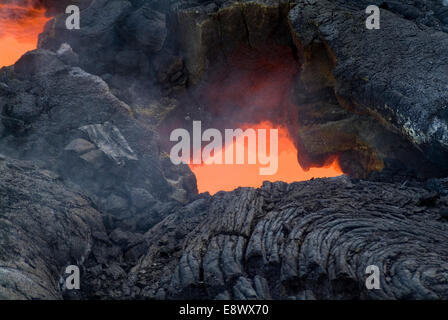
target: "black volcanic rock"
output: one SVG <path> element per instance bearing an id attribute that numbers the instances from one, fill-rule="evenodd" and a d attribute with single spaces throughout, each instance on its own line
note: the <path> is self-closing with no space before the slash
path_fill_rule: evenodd
<path id="1" fill-rule="evenodd" d="M 39 42 L 39 47 L 56 50 L 67 41 L 78 55 L 81 67 L 90 73 L 103 76 L 113 88 L 115 93 L 135 110 L 161 114 L 160 110 L 146 110 L 148 105 L 154 106 L 158 95 L 177 95 L 185 89 L 207 81 L 215 65 L 225 64 L 239 54 L 248 55 L 265 54 L 277 46 L 292 47 L 297 50 L 302 66 L 298 85 L 304 92 L 295 90 L 295 95 L 303 95 L 314 101 L 309 106 L 315 110 L 321 108 L 317 117 L 308 119 L 302 115 L 307 106 L 297 98 L 298 110 L 287 110 L 300 120 L 310 121 L 312 125 L 289 126 L 301 151 L 299 159 L 304 167 L 325 164 L 334 154 L 339 156 L 345 172 L 353 176 L 366 178 L 376 171 L 396 172 L 401 170 L 400 176 L 430 177 L 447 175 L 448 169 L 445 160 L 448 156 L 446 105 L 445 43 L 447 39 L 445 19 L 447 8 L 439 1 L 355 1 L 337 0 L 292 2 L 268 0 L 250 1 L 173 1 L 164 3 L 143 1 L 96 1 L 82 11 L 83 23 L 81 30 L 65 30 L 64 15 L 49 23 Z M 366 6 L 375 4 L 381 7 L 381 30 L 366 30 Z M 323 116 L 332 114 L 339 108 L 348 111 L 342 119 L 321 121 Z M 188 103 L 189 113 L 202 108 L 201 103 Z"/>
<path id="2" fill-rule="evenodd" d="M 60 14 L 58 18 L 47 23 L 44 33 L 40 35 L 39 42 L 39 47 L 44 47 L 56 51 L 64 43 L 68 43 L 80 57 L 80 63 L 83 68 L 94 74 L 101 74 L 106 73 L 108 69 L 112 67 L 116 55 L 122 46 L 116 36 L 115 28 L 118 21 L 128 13 L 133 5 L 128 1 L 113 1 L 102 0 L 95 1 L 86 9 L 82 11 L 81 20 L 81 29 L 77 30 L 67 30 L 65 23 L 66 17 L 65 12 Z M 54 35 L 58 35 L 58 39 L 54 39 Z M 117 41 L 118 46 L 114 45 Z"/>
<path id="3" fill-rule="evenodd" d="M 98 75 L 115 72 L 121 70 L 123 74 L 131 69 L 136 74 L 147 74 L 151 71 L 149 62 L 153 54 L 160 51 L 164 46 L 168 31 L 166 25 L 166 18 L 164 13 L 154 10 L 149 3 L 136 7 L 129 1 L 123 0 L 115 1 L 102 0 L 94 2 L 81 12 L 81 28 L 77 30 L 67 30 L 65 23 L 66 14 L 61 13 L 53 20 L 48 23 L 43 34 L 40 35 L 39 47 L 51 49 L 55 51 L 64 43 L 68 43 L 80 57 L 80 63 L 81 67 L 91 73 Z"/>
<path id="4" fill-rule="evenodd" d="M 244 188 L 228 193 L 220 193 L 211 198 L 199 199 L 177 211 L 147 232 L 148 252 L 129 273 L 137 276 L 136 287 L 146 286 L 140 294 L 146 298 L 155 298 L 163 291 L 166 298 L 187 299 L 195 298 L 260 299 L 269 298 L 282 299 L 447 299 L 448 224 L 439 216 L 439 210 L 446 210 L 446 204 L 423 206 L 419 198 L 428 198 L 432 194 L 420 186 L 404 187 L 397 184 L 374 183 L 365 181 L 356 182 L 344 177 L 289 184 L 279 183 L 265 183 L 260 190 Z M 374 264 L 380 269 L 381 289 L 369 290 L 365 287 L 366 267 Z"/>
<path id="5" fill-rule="evenodd" d="M 102 210 L 112 212 L 116 218 L 135 220 L 139 214 L 146 215 L 157 200 L 165 201 L 174 197 L 179 201 L 187 201 L 195 187 L 188 187 L 186 183 L 174 184 L 164 177 L 172 175 L 169 171 L 177 172 L 174 177 L 186 171 L 173 166 L 162 165 L 157 133 L 150 127 L 138 121 L 129 106 L 113 95 L 108 86 L 101 78 L 90 74 L 79 68 L 64 63 L 58 54 L 41 49 L 25 54 L 13 68 L 15 72 L 3 74 L 7 91 L 0 93 L 1 118 L 3 129 L 0 145 L 3 153 L 14 158 L 39 160 L 42 167 L 59 172 L 63 178 L 77 185 L 79 189 L 88 194 Z M 109 199 L 111 194 L 115 194 L 117 199 L 125 199 L 118 205 Z M 139 188 L 142 195 L 148 194 L 152 197 L 147 200 L 142 196 L 136 196 L 135 188 Z"/>
<path id="6" fill-rule="evenodd" d="M 61 13 L 65 13 L 67 7 L 71 5 L 75 5 L 79 7 L 81 10 L 87 8 L 93 0 L 35 0 L 35 2 L 40 2 L 46 9 L 47 7 L 47 14 L 50 15 L 60 14 Z"/>
<path id="7" fill-rule="evenodd" d="M 53 72 L 63 69 L 64 63 L 56 58 L 56 54 L 54 52 L 46 50 L 37 50 L 35 51 L 31 51 L 26 53 L 18 60 L 14 66 L 14 72 L 19 75 L 24 77 L 28 76 L 32 76 L 38 73 L 42 73 Z"/>
<path id="8" fill-rule="evenodd" d="M 39 169 L 30 163 L 4 158 L 0 162 L 2 177 L 0 184 L 2 218 L 0 222 L 2 234 L 0 279 L 2 298 L 37 298 L 42 299 L 73 298 L 70 292 L 61 292 L 56 282 L 67 264 L 81 264 L 83 271 L 80 298 L 148 298 L 287 299 L 434 299 L 447 298 L 446 277 L 448 252 L 447 223 L 439 213 L 447 210 L 448 203 L 444 200 L 429 204 L 420 200 L 432 197 L 434 193 L 416 184 L 410 186 L 351 180 L 345 177 L 322 179 L 288 185 L 284 183 L 265 183 L 261 189 L 242 188 L 232 192 L 222 192 L 213 197 L 203 196 L 189 204 L 175 210 L 143 236 L 118 229 L 106 236 L 99 214 L 85 198 L 69 190 L 60 182 L 57 174 Z M 370 264 L 380 268 L 381 290 L 367 290 L 365 286 L 365 269 Z M 438 191 L 442 191 L 445 182 L 434 182 Z M 19 258 L 12 247 L 22 248 Z"/>
<path id="9" fill-rule="evenodd" d="M 100 213 L 94 209 L 91 202 L 81 195 L 70 190 L 61 183 L 59 176 L 54 172 L 40 169 L 30 162 L 15 160 L 0 155 L 0 299 L 61 299 L 62 295 L 59 280 L 64 275 L 66 266 L 76 265 L 88 256 L 93 243 L 92 233 L 105 233 Z"/>
<path id="10" fill-rule="evenodd" d="M 445 109 L 448 102 L 448 75 L 446 68 L 448 61 L 444 53 L 448 48 L 448 35 L 435 28 L 426 27 L 411 21 L 412 17 L 397 6 L 395 11 L 401 12 L 405 19 L 387 10 L 381 10 L 381 26 L 379 30 L 368 30 L 365 26 L 365 2 L 349 5 L 342 1 L 323 1 L 301 1 L 289 14 L 295 40 L 304 61 L 302 79 L 310 94 L 317 90 L 327 87 L 333 88 L 340 104 L 355 113 L 368 114 L 391 131 L 397 132 L 413 144 L 429 162 L 439 167 L 445 173 L 447 169 L 448 147 L 448 114 Z M 313 57 L 325 55 L 326 61 L 313 60 Z M 316 67 L 318 63 L 328 65 L 324 69 Z"/>
<path id="11" fill-rule="evenodd" d="M 417 181 L 413 179 L 448 175 L 447 38 L 448 9 L 439 1 L 321 0 L 273 0 L 213 1 L 191 0 L 156 1 L 96 0 L 89 4 L 83 0 L 80 30 L 66 30 L 63 9 L 67 2 L 45 1 L 58 14 L 47 26 L 39 41 L 39 48 L 24 55 L 14 66 L 0 69 L 0 149 L 7 157 L 0 156 L 0 298 L 55 299 L 448 299 L 448 268 L 447 179 Z M 296 183 L 265 183 L 261 189 L 243 188 L 230 192 L 197 195 L 195 177 L 186 165 L 174 167 L 159 143 L 159 133 L 164 134 L 163 120 L 174 115 L 191 120 L 189 110 L 199 115 L 207 113 L 189 90 L 206 83 L 216 65 L 226 65 L 232 55 L 273 57 L 278 47 L 287 48 L 292 60 L 300 60 L 300 72 L 290 93 L 294 104 L 287 110 L 288 126 L 301 153 L 299 159 L 305 167 L 324 163 L 335 154 L 346 173 L 356 177 L 378 178 L 376 182 L 341 177 Z M 80 295 L 58 288 L 64 266 L 69 264 L 79 264 L 83 271 Z M 371 3 L 381 6 L 381 30 L 365 29 L 365 7 Z M 380 269 L 381 290 L 366 290 L 366 269 L 371 264 Z M 186 106 L 180 101 L 188 95 Z"/>
<path id="12" fill-rule="evenodd" d="M 167 36 L 166 19 L 164 14 L 152 9 L 148 5 L 140 8 L 131 14 L 126 20 L 122 28 L 120 28 L 120 32 L 124 38 L 130 38 L 131 42 L 137 41 L 140 46 L 154 52 L 160 51 L 163 47 Z"/>

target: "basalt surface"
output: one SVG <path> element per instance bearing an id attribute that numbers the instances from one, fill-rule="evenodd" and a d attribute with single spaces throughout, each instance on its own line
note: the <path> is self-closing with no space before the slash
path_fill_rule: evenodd
<path id="1" fill-rule="evenodd" d="M 186 202 L 195 194 L 196 184 L 193 174 L 184 166 L 175 167 L 169 162 L 169 157 L 160 150 L 157 133 L 152 127 L 137 119 L 128 105 L 113 95 L 108 86 L 101 78 L 88 73 L 71 63 L 74 53 L 69 48 L 57 53 L 39 49 L 26 54 L 12 67 L 4 68 L 0 71 L 1 85 L 0 113 L 2 136 L 0 143 L 2 153 L 11 157 L 36 161 L 43 168 L 58 172 L 74 188 L 86 193 L 102 211 L 108 213 L 112 226 L 118 223 L 122 228 L 134 230 L 138 227 L 135 222 L 136 215 L 142 218 L 138 225 L 144 229 L 154 222 L 151 217 L 159 215 L 151 210 L 160 206 Z"/>
<path id="2" fill-rule="evenodd" d="M 357 143 L 365 148 L 372 148 L 381 161 L 392 159 L 402 162 L 406 159 L 418 159 L 415 164 L 409 164 L 409 168 L 429 170 L 422 175 L 435 174 L 434 169 L 439 170 L 442 174 L 446 174 L 447 144 L 447 96 L 446 85 L 448 76 L 446 72 L 447 60 L 442 52 L 446 50 L 448 38 L 444 24 L 446 20 L 437 20 L 434 15 L 427 12 L 435 2 L 426 2 L 417 6 L 398 2 L 382 2 L 381 7 L 389 9 L 381 10 L 380 30 L 368 30 L 365 26 L 365 9 L 368 2 L 362 1 L 343 6 L 342 1 L 301 1 L 289 14 L 293 35 L 303 62 L 303 68 L 301 76 L 301 86 L 309 97 L 331 88 L 340 106 L 356 114 L 356 121 L 349 121 L 348 127 L 357 132 Z M 313 128 L 302 127 L 299 140 L 310 153 L 311 158 L 318 157 L 323 150 L 314 150 L 307 146 L 313 144 L 314 139 L 328 136 L 328 132 L 346 132 L 344 123 L 337 124 L 328 122 L 328 126 Z M 371 123 L 379 123 L 390 132 L 396 133 L 407 141 L 411 143 L 414 155 L 404 156 L 407 150 L 412 149 L 403 142 L 389 143 L 394 140 L 387 137 L 383 130 L 367 129 Z M 367 128 L 361 123 L 367 114 L 369 119 Z M 419 161 L 423 157 L 427 163 L 426 167 Z M 401 151 L 391 151 L 391 147 Z M 334 108 L 328 108 L 330 114 Z M 336 125 L 335 129 L 327 128 Z"/>
<path id="3" fill-rule="evenodd" d="M 0 70 L 0 183 L 0 298 L 98 299 L 285 299 L 446 299 L 448 290 L 448 202 L 447 165 L 447 83 L 448 9 L 439 1 L 271 1 L 152 1 L 95 0 L 81 2 L 81 30 L 66 30 L 62 3 L 45 2 L 55 16 L 39 39 L 39 49 L 25 54 L 15 65 Z M 336 155 L 348 176 L 290 184 L 266 182 L 260 190 L 245 188 L 226 193 L 197 195 L 195 178 L 186 166 L 173 167 L 161 143 L 164 125 L 171 121 L 191 126 L 191 120 L 210 119 L 210 111 L 195 97 L 195 91 L 208 83 L 217 67 L 238 65 L 254 57 L 276 55 L 274 48 L 288 49 L 299 71 L 291 90 L 291 105 L 281 112 L 291 120 L 287 124 L 299 150 L 299 162 L 305 167 L 324 163 Z M 66 265 L 77 264 L 82 268 L 81 291 L 66 291 L 58 284 Z M 365 8 L 369 3 L 381 6 L 381 30 L 365 29 Z M 380 267 L 381 290 L 367 290 L 365 284 L 367 265 Z"/>
<path id="4" fill-rule="evenodd" d="M 15 160 L 0 156 L 0 171 L 2 178 L 0 182 L 0 299 L 61 299 L 62 295 L 59 280 L 64 274 L 65 268 L 69 265 L 81 264 L 88 255 L 93 243 L 93 233 L 106 235 L 100 214 L 86 197 L 70 190 L 61 182 L 58 175 L 53 172 L 41 169 L 31 162 Z"/>
<path id="5" fill-rule="evenodd" d="M 230 193 L 220 193 L 211 198 L 204 197 L 193 202 L 168 217 L 145 234 L 149 245 L 148 252 L 131 271 L 136 274 L 136 286 L 146 285 L 140 293 L 144 297 L 169 298 L 266 299 L 447 299 L 448 277 L 446 234 L 448 226 L 440 214 L 447 211 L 446 196 L 441 198 L 419 186 L 408 186 L 351 180 L 344 177 L 291 184 L 279 183 L 265 183 L 261 189 L 239 189 Z M 367 290 L 365 284 L 365 269 L 370 264 L 378 265 L 382 276 L 380 290 Z M 446 193 L 446 182 L 439 181 L 437 192 Z"/>

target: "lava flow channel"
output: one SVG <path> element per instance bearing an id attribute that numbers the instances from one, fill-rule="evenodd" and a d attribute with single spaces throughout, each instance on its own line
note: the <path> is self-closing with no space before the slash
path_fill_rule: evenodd
<path id="1" fill-rule="evenodd" d="M 268 167 L 259 163 L 253 164 L 248 164 L 249 152 L 248 144 L 247 140 L 242 137 L 235 139 L 233 143 L 224 146 L 214 157 L 224 159 L 227 151 L 234 147 L 233 154 L 235 158 L 238 145 L 243 144 L 245 152 L 245 159 L 244 164 L 235 164 L 235 159 L 233 164 L 203 164 L 199 165 L 189 164 L 190 168 L 197 178 L 197 185 L 199 193 L 206 192 L 214 194 L 220 191 L 230 191 L 240 187 L 260 187 L 264 181 L 281 181 L 289 183 L 308 180 L 315 178 L 332 177 L 341 175 L 342 171 L 339 166 L 337 159 L 333 159 L 326 167 L 312 168 L 306 171 L 299 164 L 297 158 L 297 149 L 289 136 L 287 128 L 275 126 L 267 120 L 256 125 L 245 125 L 244 128 L 265 129 L 269 133 L 269 129 L 278 129 L 278 169 L 276 173 L 272 175 L 260 175 L 260 168 Z M 271 149 L 269 143 L 269 134 L 268 135 L 266 148 L 268 155 Z"/>
<path id="2" fill-rule="evenodd" d="M 38 5 L 36 1 L 8 1 L 2 0 L 0 3 L 0 67 L 12 65 L 25 53 L 37 47 L 38 36 L 43 30 L 45 24 L 50 18 L 45 15 L 46 9 Z"/>

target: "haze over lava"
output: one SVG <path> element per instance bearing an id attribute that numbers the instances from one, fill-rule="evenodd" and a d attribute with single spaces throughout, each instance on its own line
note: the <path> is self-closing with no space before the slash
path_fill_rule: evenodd
<path id="1" fill-rule="evenodd" d="M 223 67 L 216 68 L 204 86 L 200 89 L 199 98 L 211 113 L 214 125 L 218 127 L 251 129 L 278 129 L 278 169 L 275 175 L 259 175 L 259 168 L 264 166 L 256 164 L 225 164 L 189 165 L 197 179 L 198 191 L 214 194 L 219 191 L 230 191 L 240 187 L 260 187 L 264 181 L 283 181 L 288 183 L 318 178 L 340 176 L 342 172 L 336 156 L 328 159 L 324 167 L 305 170 L 299 165 L 297 156 L 298 152 L 291 130 L 291 124 L 297 123 L 297 108 L 291 101 L 291 91 L 295 80 L 299 73 L 300 66 L 294 59 L 290 49 L 279 47 L 260 54 L 251 52 L 240 52 L 231 57 Z M 237 145 L 246 143 L 245 151 L 247 160 L 247 141 L 241 138 L 223 147 L 224 151 L 233 148 Z M 267 149 L 269 154 L 270 147 L 268 139 Z"/>

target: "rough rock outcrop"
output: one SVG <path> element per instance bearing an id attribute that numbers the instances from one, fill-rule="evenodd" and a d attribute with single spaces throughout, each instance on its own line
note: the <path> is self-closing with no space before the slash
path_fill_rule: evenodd
<path id="1" fill-rule="evenodd" d="M 49 15 L 53 15 L 63 13 L 65 13 L 67 7 L 71 5 L 74 5 L 78 6 L 81 10 L 87 8 L 93 0 L 31 0 L 37 3 L 42 4 L 47 10 L 47 14 Z"/>
<path id="2" fill-rule="evenodd" d="M 447 60 L 444 54 L 448 45 L 448 35 L 441 31 L 440 23 L 431 22 L 422 18 L 432 9 L 430 1 L 426 1 L 427 5 L 421 5 L 419 10 L 411 6 L 392 1 L 384 1 L 380 14 L 380 30 L 368 30 L 365 25 L 367 1 L 361 1 L 350 3 L 343 1 L 328 1 L 301 1 L 290 11 L 289 16 L 294 38 L 303 62 L 301 79 L 310 97 L 327 88 L 332 88 L 340 105 L 355 114 L 368 115 L 388 130 L 401 136 L 412 143 L 415 148 L 426 160 L 429 166 L 435 165 L 442 175 L 447 171 L 448 138 L 446 106 L 448 102 L 446 86 L 448 75 L 446 71 Z M 369 145 L 379 153 L 383 153 L 380 144 L 386 144 L 390 141 L 381 139 Z M 362 132 L 366 133 L 370 131 L 365 127 L 358 136 L 363 141 Z M 337 132 L 340 127 L 336 126 L 332 131 Z M 313 144 L 304 138 L 304 143 Z M 400 156 L 403 159 L 413 158 Z"/>
<path id="3" fill-rule="evenodd" d="M 124 91 L 121 95 L 130 101 L 134 101 L 133 92 L 136 90 L 151 101 L 151 94 L 158 94 L 158 90 L 154 85 L 155 73 L 164 66 L 158 64 L 162 59 L 162 51 L 166 46 L 168 34 L 166 13 L 159 11 L 159 5 L 153 1 L 119 1 L 97 0 L 82 11 L 81 28 L 77 30 L 67 30 L 65 22 L 67 16 L 64 12 L 60 12 L 47 25 L 39 40 L 39 47 L 55 51 L 64 43 L 68 43 L 80 57 L 80 66 L 90 73 L 102 76 L 117 92 Z M 163 50 L 163 55 L 168 54 Z"/>
<path id="4" fill-rule="evenodd" d="M 65 268 L 70 265 L 81 265 L 89 253 L 93 244 L 93 234 L 105 233 L 100 214 L 93 206 L 92 202 L 83 196 L 70 190 L 61 182 L 60 178 L 56 173 L 36 167 L 33 163 L 10 159 L 0 155 L 0 299 L 62 299 L 62 287 L 59 281 L 65 272 Z"/>
<path id="5" fill-rule="evenodd" d="M 164 162 L 164 155 L 160 152 L 157 133 L 147 124 L 136 119 L 130 107 L 113 94 L 106 83 L 99 77 L 88 73 L 76 66 L 67 65 L 56 52 L 44 50 L 35 50 L 24 55 L 13 67 L 5 68 L 0 72 L 4 89 L 0 94 L 0 118 L 4 129 L 0 141 L 1 151 L 13 158 L 39 160 L 42 167 L 57 172 L 66 180 L 90 196 L 99 208 L 106 212 L 110 212 L 117 221 L 126 225 L 132 221 L 130 228 L 135 228 L 135 216 L 147 216 L 158 201 L 186 202 L 195 191 L 195 180 L 190 178 L 192 174 L 183 167 L 175 167 Z M 133 200 L 136 188 L 143 190 L 140 194 L 146 194 L 149 201 L 140 201 L 136 206 Z"/>
<path id="6" fill-rule="evenodd" d="M 64 298 L 148 298 L 285 299 L 434 299 L 447 298 L 448 247 L 447 242 L 448 183 L 444 180 L 435 180 L 425 185 L 390 184 L 351 180 L 345 177 L 290 184 L 280 183 L 267 183 L 259 190 L 244 188 L 231 192 L 223 192 L 212 197 L 204 195 L 182 208 L 169 208 L 165 219 L 150 229 L 144 236 L 118 229 L 107 235 L 97 212 L 90 201 L 66 188 L 55 173 L 40 169 L 27 162 L 2 158 L 0 168 L 2 175 L 1 195 L 2 263 L 0 280 L 2 297 L 50 299 Z M 67 264 L 77 264 L 83 267 L 81 292 L 77 295 L 59 290 L 58 280 Z M 367 290 L 365 286 L 367 265 L 377 265 L 380 271 L 381 290 Z"/>
<path id="7" fill-rule="evenodd" d="M 420 186 L 353 181 L 345 177 L 289 184 L 279 183 L 266 183 L 258 190 L 244 188 L 228 193 L 219 193 L 211 198 L 201 198 L 172 214 L 146 234 L 149 245 L 148 253 L 130 273 L 137 276 L 136 287 L 145 286 L 139 295 L 153 298 L 282 299 L 446 299 L 448 290 L 447 238 L 448 224 L 441 214 L 448 210 L 447 197 L 438 198 L 441 194 L 447 194 L 446 183 L 443 188 L 437 187 L 438 196 Z M 365 285 L 366 269 L 370 265 L 377 265 L 380 271 L 381 290 L 368 290 Z"/>
<path id="8" fill-rule="evenodd" d="M 447 176 L 448 103 L 447 88 L 448 10 L 437 0 L 414 1 L 280 0 L 208 1 L 197 0 L 155 1 L 97 0 L 83 3 L 81 30 L 65 30 L 65 15 L 60 13 L 66 1 L 58 2 L 55 18 L 49 22 L 39 41 L 39 49 L 25 54 L 14 66 L 0 69 L 0 151 L 9 157 L 0 158 L 0 298 L 49 299 L 175 299 L 448 299 L 448 184 L 446 179 L 418 182 L 408 177 Z M 383 170 L 383 183 L 342 177 L 289 184 L 265 183 L 261 189 L 241 189 L 225 193 L 197 195 L 195 178 L 186 166 L 174 167 L 161 148 L 158 136 L 167 117 L 175 123 L 210 116 L 189 89 L 207 82 L 216 65 L 235 67 L 229 61 L 243 62 L 263 55 L 272 48 L 286 48 L 295 64 L 299 60 L 301 70 L 291 89 L 292 104 L 285 110 L 290 130 L 300 150 L 299 160 L 305 167 L 326 162 L 329 157 L 337 156 L 346 174 L 373 178 L 370 171 Z M 82 270 L 81 292 L 61 290 L 58 283 L 67 264 L 78 264 Z M 365 29 L 366 5 L 381 5 L 381 30 Z M 379 266 L 381 289 L 367 291 L 365 269 L 370 265 Z M 44 2 L 53 9 L 53 1 Z"/>

